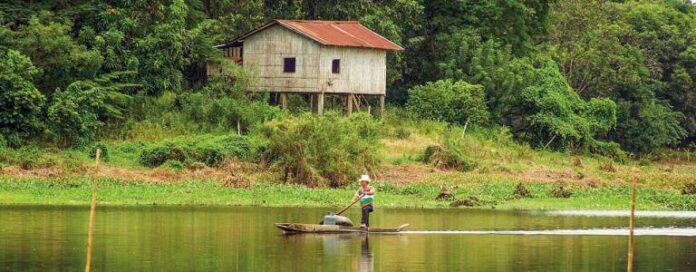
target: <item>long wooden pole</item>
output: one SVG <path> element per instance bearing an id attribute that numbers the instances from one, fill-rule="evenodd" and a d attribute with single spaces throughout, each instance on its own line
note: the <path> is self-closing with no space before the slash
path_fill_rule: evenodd
<path id="1" fill-rule="evenodd" d="M 628 251 L 628 255 L 627 272 L 633 272 L 634 247 L 634 229 L 635 225 L 634 221 L 635 217 L 635 210 L 636 192 L 636 188 L 637 178 L 633 176 L 632 180 L 631 199 L 631 210 L 629 222 L 629 232 Z"/>
<path id="2" fill-rule="evenodd" d="M 355 199 L 357 200 L 353 201 L 350 205 L 336 213 L 336 215 L 340 215 L 351 207 L 361 199 Z"/>
<path id="3" fill-rule="evenodd" d="M 88 236 L 87 251 L 85 272 L 90 272 L 91 270 L 92 244 L 93 246 L 93 231 L 94 219 L 96 211 L 96 202 L 97 186 L 98 170 L 101 152 L 101 149 L 98 148 L 96 151 L 96 161 L 94 175 L 92 182 L 92 193 L 90 213 L 89 219 Z"/>

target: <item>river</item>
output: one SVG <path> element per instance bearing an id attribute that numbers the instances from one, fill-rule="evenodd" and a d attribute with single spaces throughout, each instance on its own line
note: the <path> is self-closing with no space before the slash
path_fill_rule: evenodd
<path id="1" fill-rule="evenodd" d="M 557 211 L 552 212 L 463 209 L 406 209 L 378 208 L 370 219 L 373 226 L 392 227 L 409 222 L 408 231 L 398 235 L 330 234 L 285 235 L 272 224 L 278 222 L 317 223 L 328 209 L 314 208 L 197 207 L 166 206 L 108 207 L 99 206 L 96 214 L 93 265 L 94 271 L 513 271 L 626 271 L 628 213 L 615 211 L 605 212 Z M 0 271 L 84 271 L 89 207 L 0 206 Z M 635 263 L 636 271 L 696 271 L 696 212 L 638 212 Z M 355 208 L 346 215 L 359 222 L 359 211 Z"/>

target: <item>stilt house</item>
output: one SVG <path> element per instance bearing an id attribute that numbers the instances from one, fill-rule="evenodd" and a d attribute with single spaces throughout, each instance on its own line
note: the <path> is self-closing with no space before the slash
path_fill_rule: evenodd
<path id="1" fill-rule="evenodd" d="M 256 91 L 266 90 L 272 93 L 283 107 L 287 107 L 287 94 L 305 94 L 309 96 L 312 109 L 319 114 L 323 112 L 325 97 L 329 95 L 340 96 L 346 112 L 350 113 L 354 106 L 359 107 L 368 96 L 378 96 L 380 103 L 380 113 L 384 112 L 384 100 L 386 93 L 386 52 L 390 50 L 402 51 L 403 48 L 367 28 L 356 21 L 273 20 L 269 23 L 253 30 L 228 43 L 214 46 L 224 51 L 224 56 L 242 65 L 253 78 L 252 88 Z"/>

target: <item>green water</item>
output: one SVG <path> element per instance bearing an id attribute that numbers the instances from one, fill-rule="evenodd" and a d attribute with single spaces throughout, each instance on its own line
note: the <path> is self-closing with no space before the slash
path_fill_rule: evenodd
<path id="1" fill-rule="evenodd" d="M 318 222 L 326 209 L 230 207 L 99 207 L 96 219 L 93 264 L 94 271 L 377 271 L 625 271 L 627 236 L 617 235 L 519 235 L 436 233 L 423 232 L 394 235 L 285 235 L 272 224 L 276 222 Z M 0 271 L 84 271 L 87 231 L 88 207 L 0 206 Z M 410 222 L 410 230 L 534 230 L 620 228 L 626 226 L 628 219 L 624 217 L 596 217 L 557 215 L 519 211 L 436 209 L 415 210 L 378 208 L 371 219 L 373 226 L 389 227 Z M 696 236 L 657 236 L 636 236 L 636 271 L 696 271 Z M 681 218 L 637 218 L 638 227 L 675 227 L 696 233 L 696 217 Z M 355 221 L 360 221 L 356 208 L 347 214 Z"/>

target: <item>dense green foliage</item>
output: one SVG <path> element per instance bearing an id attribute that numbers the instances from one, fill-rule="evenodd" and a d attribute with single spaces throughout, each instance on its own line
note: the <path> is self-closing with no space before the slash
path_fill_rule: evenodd
<path id="1" fill-rule="evenodd" d="M 333 187 L 341 186 L 353 181 L 355 177 L 363 173 L 370 173 L 378 166 L 379 160 L 377 154 L 381 132 L 381 123 L 366 114 L 354 114 L 347 118 L 342 118 L 334 113 L 321 116 L 316 116 L 308 114 L 269 122 L 263 127 L 263 133 L 270 140 L 265 156 L 268 163 L 282 169 L 285 181 L 315 186 L 327 183 Z"/>
<path id="2" fill-rule="evenodd" d="M 166 141 L 152 145 L 142 144 L 139 161 L 143 166 L 155 167 L 159 166 L 169 161 L 176 161 L 190 165 L 195 162 L 202 162 L 209 166 L 217 166 L 226 159 L 231 157 L 246 158 L 251 157 L 258 154 L 257 148 L 252 144 L 251 140 L 244 136 L 232 135 L 217 136 L 207 135 L 196 136 L 198 137 L 186 138 L 181 138 L 170 141 Z"/>
<path id="3" fill-rule="evenodd" d="M 31 81 L 33 76 L 38 72 L 27 57 L 14 50 L 4 50 L 0 49 L 0 132 L 3 136 L 5 142 L 11 146 L 18 146 L 20 143 L 20 137 L 25 137 L 30 135 L 41 127 L 39 115 L 44 102 L 45 98 L 35 87 Z"/>
<path id="4" fill-rule="evenodd" d="M 595 135 L 606 132 L 616 124 L 616 106 L 614 102 L 608 99 L 600 99 L 594 98 L 588 102 L 583 101 L 569 86 L 558 70 L 554 62 L 549 62 L 540 71 L 539 82 L 522 90 L 521 107 L 525 107 L 529 114 L 525 124 L 526 129 L 522 132 L 530 142 L 550 140 L 544 146 L 550 145 L 557 138 L 557 142 L 563 145 L 580 146 L 587 146 L 593 144 Z"/>
<path id="5" fill-rule="evenodd" d="M 652 153 L 663 147 L 687 146 L 696 141 L 696 7 L 687 0 L 604 1 L 564 0 L 523 0 L 489 1 L 358 0 L 344 1 L 285 0 L 273 1 L 251 0 L 229 1 L 171 0 L 141 1 L 16 1 L 0 3 L 0 142 L 15 148 L 32 142 L 55 146 L 84 146 L 95 140 L 139 138 L 153 140 L 190 133 L 249 133 L 264 122 L 284 115 L 277 108 L 268 106 L 266 94 L 244 95 L 249 81 L 243 70 L 220 58 L 220 52 L 211 46 L 230 40 L 273 18 L 335 20 L 357 20 L 407 49 L 387 54 L 388 96 L 392 103 L 406 105 L 422 118 L 508 127 L 516 139 L 541 147 L 619 154 L 618 146 L 632 153 Z M 206 74 L 206 63 L 217 62 L 225 71 L 210 80 Z"/>
<path id="6" fill-rule="evenodd" d="M 462 81 L 453 82 L 450 80 L 441 80 L 412 88 L 409 92 L 410 98 L 407 107 L 419 117 L 426 119 L 444 121 L 455 123 L 465 124 L 470 121 L 476 123 L 485 123 L 488 119 L 488 112 L 485 105 L 483 87 L 479 85 L 472 85 Z"/>

